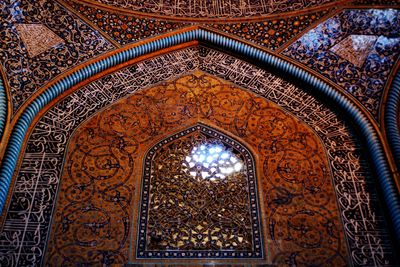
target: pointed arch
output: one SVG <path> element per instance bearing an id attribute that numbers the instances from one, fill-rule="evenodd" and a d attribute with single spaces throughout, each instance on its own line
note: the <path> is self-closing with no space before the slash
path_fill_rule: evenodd
<path id="1" fill-rule="evenodd" d="M 93 248 L 81 245 L 96 241 L 96 250 L 109 251 L 108 256 L 123 264 L 126 253 L 128 225 L 135 229 L 137 225 L 146 225 L 145 208 L 152 205 L 145 200 L 143 211 L 132 211 L 129 207 L 137 207 L 138 195 L 144 197 L 152 193 L 145 190 L 152 187 L 151 178 L 142 175 L 148 169 L 146 152 L 153 147 L 153 155 L 161 151 L 155 172 L 161 172 L 156 196 L 167 201 L 156 205 L 149 236 L 142 227 L 137 230 L 140 236 L 138 246 L 146 246 L 140 240 L 155 239 L 149 244 L 151 248 L 137 251 L 131 259 L 154 259 L 161 257 L 176 259 L 188 258 L 188 253 L 197 258 L 232 258 L 241 259 L 262 257 L 256 243 L 261 237 L 254 236 L 254 250 L 249 250 L 251 230 L 248 216 L 244 224 L 237 223 L 247 208 L 243 180 L 233 193 L 224 185 L 214 187 L 213 193 L 190 182 L 180 168 L 183 154 L 193 148 L 191 140 L 184 139 L 186 129 L 197 130 L 198 122 L 219 130 L 218 140 L 226 135 L 229 144 L 237 147 L 239 141 L 254 153 L 259 179 L 258 194 L 263 200 L 265 239 L 277 241 L 268 244 L 265 261 L 277 263 L 285 261 L 296 246 L 299 261 L 320 262 L 333 262 L 341 267 L 346 260 L 345 241 L 335 199 L 334 187 L 331 180 L 334 171 L 343 171 L 336 159 L 325 151 L 328 141 L 322 141 L 321 133 L 314 129 L 316 123 L 328 131 L 347 140 L 333 114 L 318 111 L 320 105 L 313 101 L 311 96 L 298 99 L 300 90 L 262 70 L 254 78 L 259 82 L 247 89 L 234 85 L 246 78 L 246 74 L 239 74 L 234 84 L 203 71 L 184 73 L 186 69 L 166 77 L 149 66 L 150 77 L 142 72 L 130 72 L 131 68 L 125 69 L 103 78 L 75 93 L 82 96 L 96 88 L 104 88 L 113 83 L 114 92 L 123 91 L 124 84 L 138 89 L 119 94 L 102 109 L 95 108 L 92 115 L 82 114 L 84 122 L 75 124 L 76 130 L 69 140 L 59 191 L 48 248 L 47 264 L 61 265 L 77 256 L 89 258 L 94 257 Z M 190 199 L 178 206 L 178 211 L 188 211 L 191 216 L 204 207 L 229 210 L 221 214 L 207 210 L 207 214 L 213 213 L 215 218 L 201 218 L 212 225 L 217 222 L 217 227 L 210 230 L 211 234 L 216 232 L 223 235 L 239 227 L 248 240 L 232 243 L 232 239 L 223 240 L 208 251 L 203 239 L 208 223 L 187 221 L 175 229 L 186 228 L 187 232 L 194 231 L 199 235 L 196 242 L 189 242 L 188 247 L 197 245 L 204 246 L 198 254 L 186 248 L 184 255 L 173 250 L 178 246 L 183 247 L 183 236 L 179 244 L 161 229 L 174 229 L 170 218 L 183 218 L 185 214 L 179 213 L 172 215 L 174 205 L 167 204 L 186 198 Z M 222 69 L 224 59 L 239 67 L 244 72 L 252 73 L 258 68 L 215 50 L 203 48 L 204 61 L 213 60 L 208 66 Z M 291 109 L 278 106 L 273 95 L 286 91 L 282 102 L 306 102 L 305 108 L 315 115 L 312 123 L 295 117 L 297 104 Z M 102 235 L 84 231 L 89 212 L 96 222 L 125 231 L 112 231 L 114 243 Z M 66 110 L 67 114 L 80 107 L 92 110 L 96 105 L 82 97 L 77 104 Z M 43 125 L 51 117 L 58 117 L 53 112 L 72 101 L 65 99 L 59 103 L 41 121 Z M 172 63 L 178 56 L 188 56 L 197 49 L 190 48 L 175 53 L 167 63 Z M 149 87 L 135 86 L 135 80 L 147 79 L 157 83 Z M 230 253 L 225 249 L 230 245 L 239 246 L 242 254 Z M 164 66 L 166 55 L 148 62 Z M 307 238 L 302 239 L 301 226 L 303 219 L 307 226 Z M 323 127 L 317 119 L 318 115 L 328 121 L 329 128 Z M 216 253 L 215 246 L 225 247 L 224 254 Z M 179 65 L 178 69 L 196 59 L 191 56 L 188 61 Z M 93 96 L 110 95 L 106 89 L 100 89 L 102 93 Z M 234 217 L 233 227 L 229 227 L 229 216 Z M 58 124 L 65 125 L 65 119 L 62 114 Z M 171 68 L 166 67 L 161 70 L 171 74 Z M 240 210 L 239 215 L 228 208 L 231 203 L 234 211 Z M 269 81 L 276 86 L 261 86 Z M 218 232 L 221 225 L 227 226 L 223 232 Z M 216 204 L 206 203 L 212 199 L 220 202 Z M 103 213 L 108 215 L 107 220 L 101 220 Z M 262 93 L 267 90 L 275 92 L 270 94 Z M 172 247 L 168 252 L 166 241 Z M 144 181 L 141 191 L 139 181 Z M 120 244 L 126 248 L 115 249 Z M 137 240 L 132 236 L 132 245 Z M 162 79 L 152 80 L 150 76 Z M 250 211 L 257 214 L 257 208 Z M 142 64 L 136 69 L 144 69 Z M 307 253 L 314 248 L 312 255 Z M 157 228 L 158 223 L 165 226 Z M 203 69 L 208 70 L 205 62 Z M 121 96 L 127 96 L 115 102 Z M 346 145 L 351 149 L 351 142 Z"/>
<path id="2" fill-rule="evenodd" d="M 125 62 L 136 57 L 142 56 L 159 50 L 195 40 L 204 42 L 244 57 L 248 60 L 258 62 L 267 67 L 272 68 L 289 77 L 300 80 L 305 84 L 337 105 L 355 124 L 366 141 L 366 145 L 372 160 L 377 179 L 382 191 L 384 200 L 391 216 L 391 221 L 395 231 L 397 240 L 400 240 L 400 203 L 398 191 L 392 175 L 391 168 L 388 163 L 380 137 L 373 124 L 359 108 L 342 94 L 329 85 L 289 62 L 244 43 L 228 38 L 198 27 L 192 27 L 183 32 L 173 34 L 143 43 L 111 55 L 75 71 L 66 77 L 55 83 L 35 99 L 31 103 L 22 113 L 15 124 L 4 155 L 0 171 L 0 208 L 3 210 L 13 175 L 24 139 L 30 125 L 35 117 L 45 106 L 59 95 L 80 82 L 90 78 L 112 67 Z"/>

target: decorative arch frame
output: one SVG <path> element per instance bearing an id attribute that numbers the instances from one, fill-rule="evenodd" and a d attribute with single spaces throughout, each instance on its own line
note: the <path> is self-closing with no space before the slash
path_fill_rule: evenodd
<path id="1" fill-rule="evenodd" d="M 361 136 L 365 141 L 377 179 L 381 189 L 385 204 L 389 213 L 392 226 L 395 233 L 396 240 L 400 243 L 400 200 L 393 173 L 393 168 L 388 161 L 381 137 L 378 132 L 375 124 L 371 122 L 358 106 L 351 101 L 345 94 L 340 92 L 330 85 L 290 62 L 248 44 L 221 35 L 210 30 L 197 26 L 193 26 L 182 31 L 164 35 L 158 38 L 139 43 L 107 55 L 83 67 L 79 67 L 69 73 L 63 78 L 55 82 L 44 91 L 38 94 L 25 109 L 21 112 L 14 125 L 6 146 L 0 170 L 0 211 L 4 208 L 12 179 L 22 147 L 30 126 L 35 118 L 44 107 L 66 91 L 84 81 L 95 79 L 97 75 L 111 68 L 139 57 L 148 55 L 157 51 L 170 48 L 194 41 L 199 41 L 233 53 L 244 58 L 248 61 L 253 61 L 275 70 L 293 79 L 300 80 L 321 95 L 332 101 L 346 114 L 359 130 Z M 4 124 L 3 114 L 6 109 L 6 102 L 4 86 L 0 85 L 0 127 Z M 400 87 L 397 78 L 393 84 L 400 92 Z M 394 112 L 387 112 L 386 118 L 392 119 Z M 391 99 L 400 98 L 400 93 L 395 97 L 388 97 Z M 393 106 L 388 103 L 388 108 Z M 398 101 L 396 106 L 398 110 Z"/>
<path id="2" fill-rule="evenodd" d="M 151 159 L 165 146 L 175 141 L 197 132 L 219 140 L 224 145 L 236 149 L 244 159 L 243 163 L 246 167 L 246 176 L 248 195 L 248 204 L 252 214 L 251 221 L 252 251 L 243 252 L 243 256 L 231 250 L 225 250 L 221 248 L 217 251 L 208 251 L 194 252 L 196 257 L 203 258 L 217 259 L 221 256 L 223 260 L 230 258 L 237 259 L 244 258 L 251 259 L 264 258 L 264 246 L 262 238 L 262 227 L 261 216 L 259 212 L 260 208 L 260 201 L 257 195 L 258 188 L 256 162 L 252 152 L 242 140 L 242 142 L 220 131 L 212 126 L 197 121 L 197 123 L 186 128 L 182 129 L 167 136 L 160 140 L 149 148 L 144 155 L 143 160 L 143 178 L 141 183 L 140 214 L 145 210 L 146 217 L 139 217 L 138 229 L 139 229 L 136 239 L 136 257 L 145 259 L 151 258 L 145 242 L 147 233 L 147 227 L 142 227 L 150 217 L 148 201 L 149 202 L 151 179 Z M 179 249 L 177 256 L 173 256 L 174 259 L 185 258 L 191 251 L 187 251 Z M 168 250 L 166 251 L 157 251 L 162 255 L 156 257 L 165 258 L 169 258 Z M 143 194 L 145 187 L 147 194 Z M 206 257 L 204 252 L 208 252 Z"/>

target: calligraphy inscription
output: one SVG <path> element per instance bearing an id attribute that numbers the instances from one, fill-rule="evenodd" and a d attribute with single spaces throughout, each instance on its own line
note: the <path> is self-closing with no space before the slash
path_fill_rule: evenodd
<path id="1" fill-rule="evenodd" d="M 190 126 L 199 122 L 220 128 L 242 139 L 258 153 L 258 169 L 264 202 L 264 220 L 268 225 L 267 238 L 272 245 L 268 247 L 271 263 L 277 264 L 285 262 L 291 258 L 297 262 L 332 263 L 336 266 L 346 265 L 346 250 L 327 160 L 320 140 L 306 125 L 274 104 L 261 97 L 201 72 L 168 81 L 150 89 L 142 90 L 102 111 L 81 126 L 71 140 L 65 166 L 49 245 L 48 262 L 54 266 L 72 262 L 79 263 L 103 261 L 121 265 L 127 261 L 128 255 L 130 225 L 136 226 L 130 206 L 135 206 L 133 193 L 139 194 L 135 183 L 141 179 L 143 155 L 154 141 L 181 128 Z M 157 214 L 170 221 L 177 217 L 169 213 Z M 173 192 L 175 187 L 171 183 L 168 191 Z M 154 216 L 142 222 L 149 223 Z"/>
<path id="2" fill-rule="evenodd" d="M 348 246 L 350 259 L 354 266 L 375 266 L 393 265 L 393 251 L 388 239 L 388 235 L 385 225 L 385 220 L 379 207 L 379 199 L 376 195 L 375 183 L 358 141 L 348 126 L 334 113 L 308 93 L 266 71 L 227 54 L 200 46 L 181 50 L 141 62 L 95 81 L 73 93 L 58 103 L 43 115 L 35 126 L 29 138 L 13 189 L 9 206 L 0 237 L 0 265 L 11 266 L 42 265 L 47 245 L 51 220 L 59 186 L 67 145 L 76 128 L 95 113 L 125 96 L 158 83 L 198 69 L 242 87 L 284 108 L 312 128 L 324 145 L 328 158 L 341 217 Z"/>

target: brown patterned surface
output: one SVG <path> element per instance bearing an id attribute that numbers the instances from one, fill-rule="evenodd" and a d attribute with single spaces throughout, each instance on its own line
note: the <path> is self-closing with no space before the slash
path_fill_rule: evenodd
<path id="1" fill-rule="evenodd" d="M 96 8 L 85 5 L 79 4 L 71 0 L 64 1 L 72 8 L 81 14 L 107 34 L 114 40 L 120 44 L 123 45 L 141 40 L 146 38 L 182 28 L 191 24 L 189 23 L 173 22 L 166 20 L 162 20 L 150 18 L 143 18 L 130 15 L 122 14 L 115 12 Z"/>
<path id="2" fill-rule="evenodd" d="M 370 6 L 377 5 L 383 5 L 388 6 L 390 5 L 399 7 L 399 1 L 397 0 L 355 0 L 354 3 L 354 4 L 359 5 L 372 5 Z"/>
<path id="3" fill-rule="evenodd" d="M 81 14 L 107 34 L 119 44 L 123 45 L 147 38 L 153 36 L 193 25 L 193 23 L 183 22 L 174 22 L 162 19 L 147 18 L 143 18 L 131 15 L 121 14 L 112 10 L 108 10 L 100 9 L 83 4 L 79 4 L 71 0 L 64 1 L 72 8 Z M 265 19 L 261 21 L 253 22 L 219 23 L 201 23 L 204 25 L 212 27 L 222 31 L 274 50 L 283 45 L 317 21 L 328 14 L 331 10 L 327 9 L 302 15 L 282 17 L 278 19 Z"/>
<path id="4" fill-rule="evenodd" d="M 262 219 L 266 229 L 265 238 L 268 254 L 267 263 L 284 264 L 292 262 L 301 265 L 309 263 L 336 266 L 346 265 L 347 254 L 326 156 L 319 139 L 306 125 L 275 105 L 254 94 L 207 75 L 195 73 L 137 93 L 115 104 L 96 115 L 82 125 L 71 140 L 65 165 L 47 256 L 47 263 L 52 266 L 84 264 L 122 264 L 128 262 L 129 236 L 136 227 L 136 214 L 133 210 L 137 205 L 142 168 L 141 163 L 144 152 L 157 140 L 188 126 L 201 122 L 226 131 L 245 143 L 258 153 L 257 163 L 264 209 Z M 135 244 L 134 238 L 130 243 Z"/>
<path id="5" fill-rule="evenodd" d="M 284 13 L 292 11 L 300 11 L 315 7 L 319 7 L 341 2 L 338 0 L 293 0 L 289 1 L 283 0 L 248 0 L 244 1 L 240 0 L 195 0 L 191 1 L 173 0 L 154 0 L 150 1 L 134 0 L 73 0 L 79 3 L 86 2 L 86 3 L 97 4 L 103 7 L 114 9 L 122 10 L 126 12 L 133 12 L 137 14 L 153 16 L 161 16 L 169 18 L 184 18 L 188 20 L 193 19 L 209 18 L 222 20 L 226 18 L 242 18 L 257 17 L 274 14 Z"/>
<path id="6" fill-rule="evenodd" d="M 255 43 L 270 49 L 274 50 L 285 44 L 297 35 L 304 31 L 308 27 L 328 14 L 331 10 L 327 9 L 321 11 L 295 16 L 283 16 L 279 18 L 253 22 L 243 22 L 220 24 L 211 24 L 211 26 L 222 31 Z"/>

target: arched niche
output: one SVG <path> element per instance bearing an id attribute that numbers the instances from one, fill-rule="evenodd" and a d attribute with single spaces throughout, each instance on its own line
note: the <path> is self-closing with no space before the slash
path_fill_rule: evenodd
<path id="1" fill-rule="evenodd" d="M 320 139 L 306 124 L 275 104 L 251 92 L 208 74 L 197 72 L 165 81 L 154 87 L 136 92 L 130 96 L 115 103 L 94 115 L 81 125 L 69 142 L 47 253 L 47 264 L 52 265 L 98 262 L 105 264 L 120 264 L 161 260 L 158 256 L 142 259 L 136 245 L 141 229 L 137 224 L 140 220 L 138 205 L 144 193 L 140 184 L 143 178 L 143 160 L 146 152 L 158 142 L 173 134 L 199 123 L 210 126 L 244 143 L 253 152 L 259 185 L 257 195 L 260 199 L 262 230 L 262 256 L 253 262 L 268 264 L 283 264 L 291 260 L 301 264 L 309 262 L 321 264 L 346 265 L 348 259 L 343 229 L 340 222 L 328 159 Z M 216 260 L 223 260 L 235 258 L 235 262 L 243 263 L 249 259 L 239 253 L 238 257 L 210 257 Z M 204 255 L 200 253 L 195 257 L 182 257 L 186 260 L 204 260 Z M 171 261 L 179 260 L 172 256 Z"/>
<path id="2" fill-rule="evenodd" d="M 255 163 L 253 157 L 248 149 L 238 141 L 208 126 L 197 124 L 182 131 L 176 133 L 156 143 L 144 156 L 143 172 L 136 251 L 138 258 L 150 259 L 165 258 L 190 258 L 194 259 L 221 258 L 263 258 L 263 246 L 261 220 L 260 222 Z"/>

